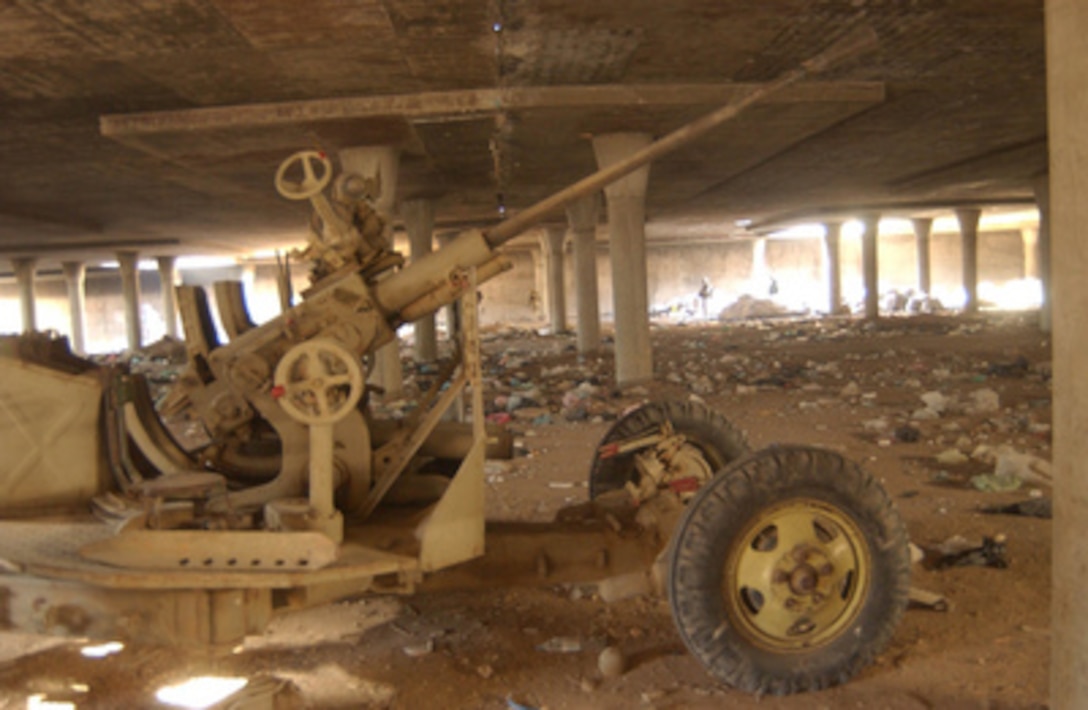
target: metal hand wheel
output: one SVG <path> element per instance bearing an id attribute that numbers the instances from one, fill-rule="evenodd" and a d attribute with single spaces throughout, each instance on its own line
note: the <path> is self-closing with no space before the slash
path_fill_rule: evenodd
<path id="1" fill-rule="evenodd" d="M 363 373 L 357 357 L 337 342 L 326 339 L 317 339 L 297 344 L 278 362 L 274 376 L 274 394 L 282 406 L 292 418 L 307 425 L 333 424 L 352 411 L 363 393 Z"/>
<path id="2" fill-rule="evenodd" d="M 320 194 L 329 183 L 332 177 L 332 164 L 325 154 L 317 151 L 300 151 L 293 154 L 283 161 L 277 171 L 275 178 L 275 186 L 280 195 L 291 200 L 301 200 L 310 198 Z M 295 163 L 299 163 L 304 177 L 301 181 L 288 180 L 286 173 L 293 167 Z M 321 167 L 320 176 L 315 171 L 315 163 Z"/>

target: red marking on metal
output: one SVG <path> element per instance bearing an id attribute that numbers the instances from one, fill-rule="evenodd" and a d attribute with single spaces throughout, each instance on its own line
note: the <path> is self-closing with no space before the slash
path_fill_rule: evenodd
<path id="1" fill-rule="evenodd" d="M 668 486 L 671 491 L 678 493 L 693 492 L 698 490 L 701 487 L 698 479 L 694 477 L 685 477 L 687 478 L 677 479 L 669 482 Z"/>
<path id="2" fill-rule="evenodd" d="M 613 443 L 600 447 L 598 451 L 598 459 L 606 459 L 618 455 L 619 451 L 619 444 Z"/>

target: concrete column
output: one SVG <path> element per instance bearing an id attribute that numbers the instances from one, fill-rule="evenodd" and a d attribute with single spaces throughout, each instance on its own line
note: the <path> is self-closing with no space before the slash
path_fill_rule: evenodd
<path id="1" fill-rule="evenodd" d="M 1040 280 L 1042 300 L 1040 310 L 1040 327 L 1043 332 L 1051 332 L 1052 310 L 1052 295 L 1051 274 L 1053 263 L 1051 254 L 1052 244 L 1050 236 L 1051 211 L 1050 180 L 1049 175 L 1043 175 L 1035 178 L 1033 187 L 1039 211 L 1038 248 L 1038 276 Z"/>
<path id="2" fill-rule="evenodd" d="M 841 264 L 840 241 L 842 222 L 837 222 L 825 222 L 824 251 L 825 271 L 828 283 L 828 313 L 833 315 L 837 313 L 842 306 L 841 285 Z"/>
<path id="3" fill-rule="evenodd" d="M 912 222 L 916 240 L 917 262 L 917 277 L 918 291 L 930 296 L 931 288 L 931 271 L 930 244 L 933 220 L 929 218 L 914 218 Z"/>
<path id="4" fill-rule="evenodd" d="M 865 295 L 864 306 L 864 317 L 870 321 L 879 317 L 879 267 L 878 260 L 880 215 L 873 214 L 862 217 L 863 232 L 861 236 L 862 266 L 862 271 Z"/>
<path id="5" fill-rule="evenodd" d="M 962 243 L 962 271 L 963 285 L 966 296 L 964 304 L 964 313 L 975 313 L 978 309 L 978 227 L 981 211 L 975 208 L 962 208 L 955 211 L 960 226 Z"/>
<path id="6" fill-rule="evenodd" d="M 605 188 L 608 214 L 614 307 L 616 382 L 621 387 L 653 379 L 653 361 L 649 327 L 647 261 L 645 230 L 645 196 L 649 174 L 648 164 Z M 608 167 L 649 144 L 652 137 L 641 133 L 617 133 L 595 136 L 593 141 L 598 167 Z"/>
<path id="7" fill-rule="evenodd" d="M 457 310 L 458 306 L 456 301 L 447 305 L 442 309 L 444 313 L 448 339 L 452 341 L 456 339 L 459 326 Z M 458 232 L 444 232 L 435 236 L 440 250 L 448 245 L 458 236 Z"/>
<path id="8" fill-rule="evenodd" d="M 1022 277 L 1026 279 L 1037 279 L 1039 275 L 1038 244 L 1038 239 L 1039 229 L 1032 227 L 1024 227 L 1020 229 L 1021 234 L 1023 253 L 1023 260 Z"/>
<path id="9" fill-rule="evenodd" d="M 176 298 L 177 273 L 176 266 L 175 256 L 158 256 L 157 261 L 161 287 L 162 313 L 165 326 L 165 335 L 172 339 L 179 340 L 178 317 Z"/>
<path id="10" fill-rule="evenodd" d="M 1052 531 L 1052 565 L 1050 684 L 1049 707 L 1055 710 L 1083 709 L 1088 693 L 1088 569 L 1088 439 L 1088 378 L 1084 377 L 1085 355 L 1088 350 L 1088 286 L 1088 253 L 1083 232 L 1088 220 L 1088 203 L 1083 192 L 1088 179 L 1088 86 L 1083 78 L 1088 75 L 1088 4 L 1081 0 L 1046 0 L 1045 7 L 1048 97 L 1049 176 L 1036 182 L 1035 193 L 1041 207 L 1040 242 L 1054 248 L 1050 260 L 1040 254 L 1040 271 L 1047 270 L 1044 283 L 1053 278 L 1053 373 L 1054 515 Z"/>
<path id="11" fill-rule="evenodd" d="M 70 315 L 70 344 L 72 351 L 82 355 L 86 355 L 85 326 L 85 265 L 78 261 L 66 261 L 61 264 L 66 284 Z"/>
<path id="12" fill-rule="evenodd" d="M 410 243 L 410 256 L 412 261 L 418 260 L 432 251 L 434 219 L 434 202 L 426 199 L 416 199 L 404 202 L 401 206 L 401 212 Z M 416 361 L 421 362 L 434 362 L 437 358 L 437 341 L 435 319 L 433 313 L 414 322 Z"/>
<path id="13" fill-rule="evenodd" d="M 344 173 L 354 173 L 366 178 L 378 177 L 379 182 L 379 193 L 374 202 L 376 211 L 386 220 L 386 241 L 392 244 L 392 218 L 399 172 L 399 149 L 393 146 L 364 146 L 345 148 L 338 153 Z M 383 388 L 387 399 L 395 399 L 403 395 L 403 375 L 399 352 L 399 339 L 379 349 L 374 358 L 374 370 L 369 380 Z"/>
<path id="14" fill-rule="evenodd" d="M 568 221 L 572 235 L 575 289 L 577 312 L 577 347 L 580 355 L 597 351 L 600 343 L 600 325 L 596 255 L 596 229 L 600 208 L 600 194 L 596 193 L 582 198 L 567 206 Z"/>
<path id="15" fill-rule="evenodd" d="M 22 329 L 24 333 L 37 331 L 35 300 L 35 271 L 37 260 L 32 257 L 21 257 L 12 259 L 12 263 L 19 291 Z"/>
<path id="16" fill-rule="evenodd" d="M 767 241 L 766 237 L 758 237 L 752 241 L 752 257 L 750 275 L 750 281 L 753 294 L 759 297 L 764 297 L 768 295 L 768 288 L 770 280 L 766 257 L 766 247 Z"/>
<path id="17" fill-rule="evenodd" d="M 541 247 L 545 261 L 549 322 L 552 334 L 558 334 L 567 331 L 563 246 L 566 234 L 565 228 L 553 226 L 545 228 L 541 234 Z"/>
<path id="18" fill-rule="evenodd" d="M 140 299 L 138 273 L 137 274 L 138 253 L 134 251 L 118 251 L 117 256 L 122 286 L 123 309 L 126 328 L 127 346 L 130 351 L 138 350 L 141 346 L 141 328 L 139 306 Z"/>

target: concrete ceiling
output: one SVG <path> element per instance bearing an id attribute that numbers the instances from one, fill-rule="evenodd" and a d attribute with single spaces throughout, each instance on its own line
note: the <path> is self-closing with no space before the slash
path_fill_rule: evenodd
<path id="1" fill-rule="evenodd" d="M 645 131 L 659 136 L 812 55 L 857 24 L 868 23 L 881 38 L 878 51 L 784 94 L 652 166 L 648 202 L 649 220 L 665 231 L 779 218 L 862 207 L 1030 200 L 1032 178 L 1047 167 L 1042 0 L 537 0 L 10 0 L 0 4 L 0 255 L 37 254 L 47 259 L 109 253 L 119 244 L 131 244 L 148 255 L 246 250 L 300 239 L 305 228 L 307 207 L 278 198 L 271 181 L 278 163 L 295 150 L 393 143 L 403 150 L 398 197 L 435 197 L 440 226 L 495 221 L 499 199 L 513 212 L 594 170 L 591 135 L 614 131 Z"/>

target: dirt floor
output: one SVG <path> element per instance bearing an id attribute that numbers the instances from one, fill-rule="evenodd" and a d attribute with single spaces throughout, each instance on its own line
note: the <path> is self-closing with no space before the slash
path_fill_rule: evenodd
<path id="1" fill-rule="evenodd" d="M 230 651 L 215 653 L 129 646 L 105 658 L 84 658 L 78 644 L 13 633 L 0 636 L 0 708 L 33 707 L 32 694 L 80 708 L 156 707 L 152 693 L 161 686 L 199 674 L 290 679 L 300 706 L 400 708 L 757 708 L 1022 709 L 1047 707 L 1051 521 L 1032 517 L 983 514 L 981 507 L 1050 497 L 1049 486 L 1032 480 L 1011 492 L 977 490 L 971 477 L 994 472 L 994 451 L 1034 464 L 1034 477 L 1045 481 L 1050 448 L 1050 344 L 1027 315 L 994 315 L 971 319 L 929 316 L 885 319 L 875 326 L 844 318 L 654 328 L 655 383 L 620 394 L 613 393 L 611 354 L 579 363 L 571 336 L 550 337 L 512 331 L 491 333 L 486 341 L 492 420 L 511 418 L 521 456 L 487 465 L 488 511 L 492 519 L 548 521 L 560 507 L 587 499 L 587 473 L 594 446 L 617 414 L 643 399 L 700 397 L 746 431 L 753 449 L 784 442 L 820 445 L 840 452 L 877 475 L 894 498 L 914 542 L 927 547 L 959 534 L 972 543 L 1000 533 L 1007 536 L 1007 568 L 968 566 L 933 571 L 915 565 L 914 584 L 948 597 L 950 611 L 908 610 L 886 651 L 851 682 L 829 690 L 787 697 L 755 697 L 718 685 L 683 647 L 664 599 L 640 598 L 605 604 L 592 586 L 551 586 L 480 592 L 431 592 L 410 598 L 359 598 L 283 617 L 266 634 Z M 598 654 L 608 645 L 617 645 L 627 660 L 623 675 L 605 680 L 598 670 Z M 943 394 L 943 412 L 926 413 L 922 394 Z M 539 648 L 558 636 L 577 651 L 555 652 Z"/>

